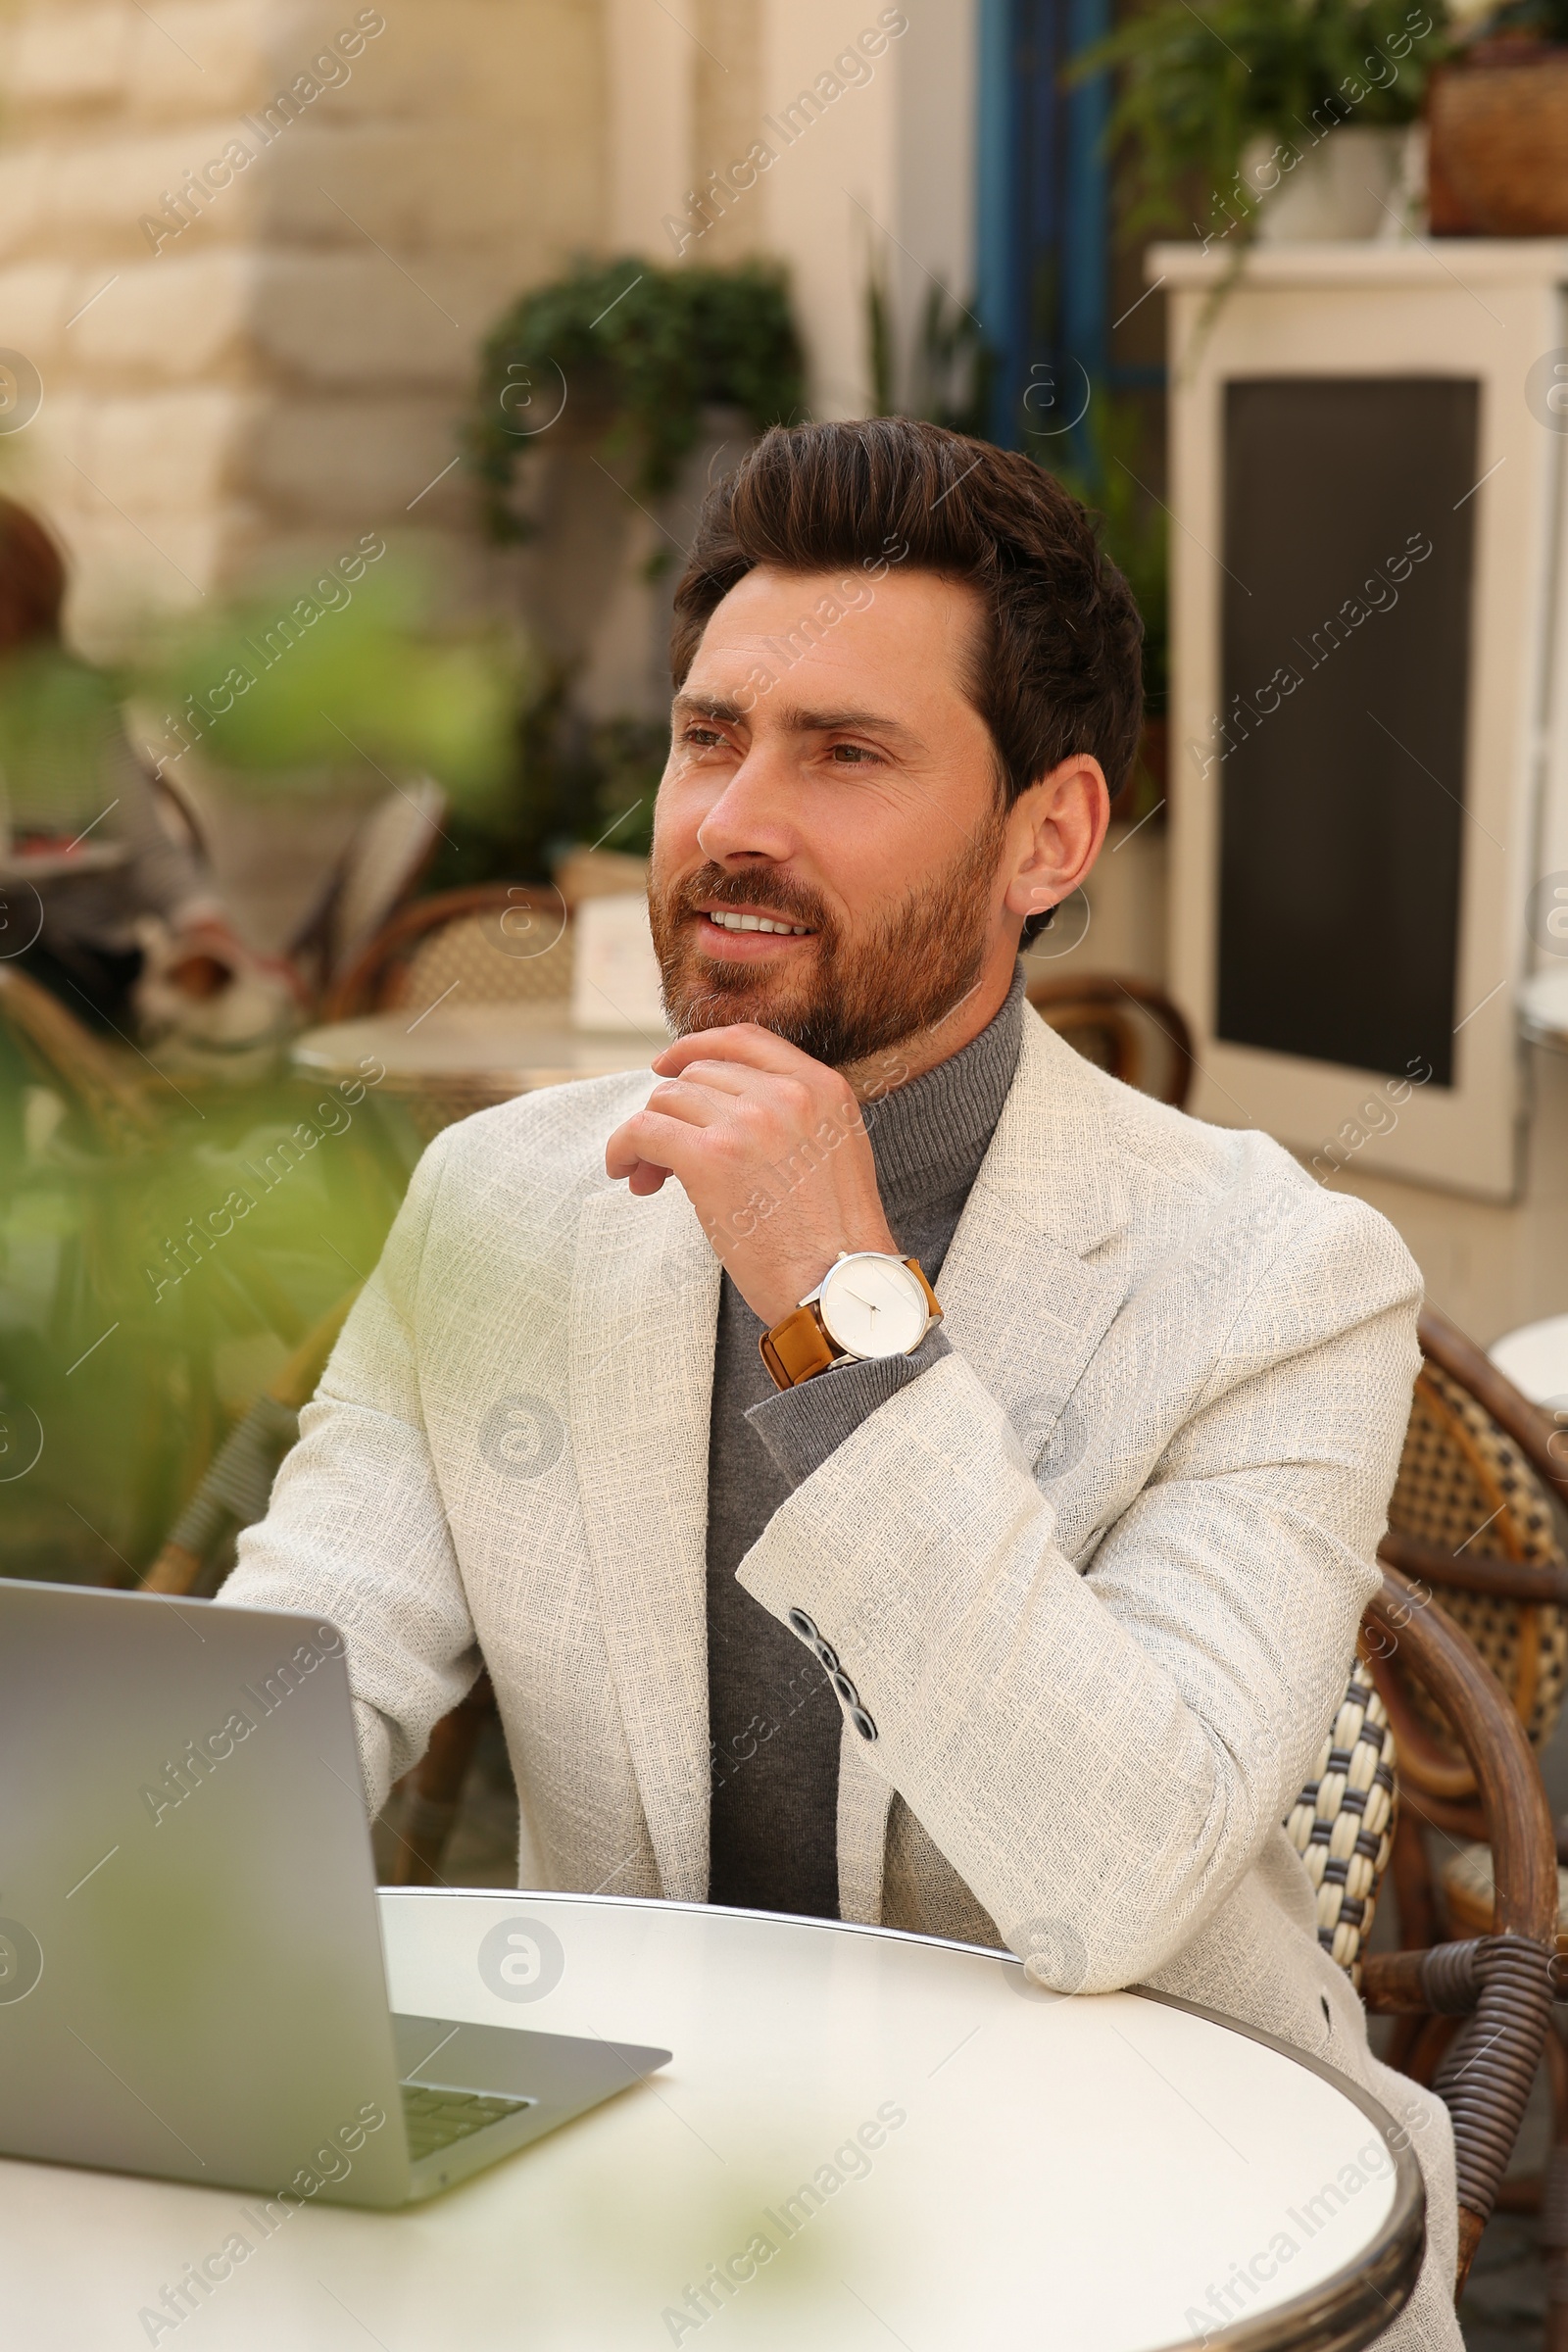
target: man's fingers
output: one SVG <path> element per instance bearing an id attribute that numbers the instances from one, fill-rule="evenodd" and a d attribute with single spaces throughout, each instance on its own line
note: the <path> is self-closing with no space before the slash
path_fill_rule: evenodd
<path id="1" fill-rule="evenodd" d="M 696 1033 L 678 1040 L 662 1051 L 651 1066 L 662 1077 L 676 1076 L 697 1059 L 706 1059 L 745 1064 L 757 1070 L 803 1077 L 822 1074 L 825 1066 L 771 1032 L 752 1022 Z"/>
<path id="2" fill-rule="evenodd" d="M 762 1072 L 739 1061 L 722 1061 L 715 1058 L 702 1058 L 689 1061 L 680 1070 L 663 1074 L 662 1086 L 679 1084 L 702 1088 L 733 1098 L 756 1093 L 765 1088 L 771 1073 Z M 655 1089 L 656 1101 L 661 1090 Z"/>
<path id="3" fill-rule="evenodd" d="M 697 1073 L 710 1068 L 718 1073 L 720 1065 L 694 1065 L 681 1075 L 663 1080 L 650 1093 L 649 1107 L 673 1116 L 685 1118 L 695 1125 L 708 1125 L 728 1114 L 734 1100 L 757 1085 L 755 1074 L 732 1069 L 711 1080 Z"/>
<path id="4" fill-rule="evenodd" d="M 702 1130 L 696 1122 L 656 1111 L 650 1107 L 633 1115 L 614 1132 L 606 1148 L 607 1174 L 615 1181 L 632 1179 L 639 1167 L 645 1164 L 681 1176 L 690 1163 Z"/>

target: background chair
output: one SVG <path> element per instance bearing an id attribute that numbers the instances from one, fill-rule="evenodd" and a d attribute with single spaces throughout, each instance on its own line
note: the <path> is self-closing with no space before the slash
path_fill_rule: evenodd
<path id="1" fill-rule="evenodd" d="M 571 920 L 559 891 L 498 881 L 445 892 L 408 904 L 361 947 L 334 984 L 323 1006 L 324 1018 L 338 1020 L 380 1009 L 431 1005 L 459 989 L 467 1002 L 559 1003 L 564 1020 L 573 987 Z"/>
<path id="2" fill-rule="evenodd" d="M 1363 1634 L 1376 1661 L 1380 1692 L 1418 1688 L 1439 1707 L 1469 1766 L 1494 1865 L 1494 1910 L 1483 1932 L 1460 1939 L 1366 1957 L 1362 1969 L 1362 1994 L 1370 2013 L 1444 2022 L 1446 2042 L 1432 2084 L 1448 2108 L 1454 2131 L 1459 2205 L 1458 2294 L 1496 2198 L 1549 2032 L 1558 1907 L 1555 1849 L 1544 1788 L 1520 1718 L 1471 1642 L 1419 1587 L 1386 1568 L 1383 1590 L 1367 1611 Z M 1446 2029 L 1455 2018 L 1467 2020 L 1450 2038 Z"/>
<path id="3" fill-rule="evenodd" d="M 1027 1000 L 1076 1051 L 1113 1076 L 1179 1108 L 1185 1106 L 1193 1077 L 1193 1051 L 1189 1027 L 1177 1007 L 1161 990 L 1137 977 L 1112 975 L 1029 976 L 1026 983 Z"/>
<path id="4" fill-rule="evenodd" d="M 436 853 L 448 797 L 436 783 L 426 780 L 391 790 L 361 821 L 311 908 L 290 941 L 288 952 L 319 1002 L 325 1002 L 337 982 L 400 906 L 411 897 Z"/>
<path id="5" fill-rule="evenodd" d="M 1508 1695 L 1530 1749 L 1539 1756 L 1556 1730 L 1568 1682 L 1568 1550 L 1563 1540 L 1568 1469 L 1551 1452 L 1556 1429 L 1449 1320 L 1429 1308 L 1418 1326 L 1423 1359 L 1381 1556 L 1465 1633 Z M 1445 1935 L 1484 1935 L 1494 1917 L 1497 1865 L 1474 1761 L 1440 1694 L 1423 1679 L 1410 1679 L 1392 1657 L 1372 1664 L 1398 1744 L 1402 1801 L 1391 1865 L 1404 1941 L 1435 1946 Z M 1548 2342 L 1552 2352 L 1568 2352 L 1568 2050 L 1554 2030 L 1545 2048 L 1553 2114 L 1552 2142 L 1545 2175 L 1508 2180 L 1502 2201 L 1512 2210 L 1540 2210 L 1548 2276 Z M 1426 2081 L 1444 2064 L 1449 2025 L 1405 2014 L 1390 2046 L 1391 2061 Z M 1559 1870 L 1556 1890 L 1555 1946 L 1568 1964 L 1568 1870 Z M 1557 1825 L 1557 1855 L 1568 1855 L 1567 1824 Z"/>
<path id="6" fill-rule="evenodd" d="M 1548 1450 L 1553 1432 L 1540 1413 L 1446 1317 L 1428 1308 L 1418 1326 L 1423 1360 L 1380 1558 L 1416 1582 L 1468 1636 L 1512 1700 L 1533 1749 L 1543 1750 L 1556 1728 L 1568 1683 L 1568 1558 L 1563 1540 L 1564 1472 Z M 1474 1844 L 1486 1838 L 1475 1773 L 1444 1710 L 1425 1690 L 1374 1665 L 1400 1750 L 1400 1778 L 1408 1802 L 1395 1844 L 1393 1864 L 1404 1933 L 1411 1941 L 1434 1941 L 1447 1913 L 1466 1922 L 1476 1919 L 1474 1888 L 1486 1863 L 1467 1847 L 1434 1870 L 1423 1833 L 1424 1825 Z"/>
<path id="7" fill-rule="evenodd" d="M 329 994 L 324 1017 L 337 1021 L 371 1012 L 412 1008 L 418 1014 L 448 1003 L 461 1006 L 488 1004 L 528 1004 L 564 1029 L 569 1025 L 573 965 L 572 921 L 559 890 L 497 882 L 459 889 L 410 903 L 353 959 Z M 426 1143 L 450 1123 L 509 1098 L 481 1076 L 447 1076 L 403 1091 L 403 1099 L 416 1133 Z"/>

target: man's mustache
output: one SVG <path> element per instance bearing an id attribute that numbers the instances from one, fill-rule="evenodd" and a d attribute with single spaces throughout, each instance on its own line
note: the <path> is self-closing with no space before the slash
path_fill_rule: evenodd
<path id="1" fill-rule="evenodd" d="M 828 938 L 835 928 L 830 911 L 818 892 L 781 872 L 760 872 L 754 875 L 734 875 L 712 865 L 703 868 L 678 886 L 674 895 L 682 912 L 695 915 L 710 905 L 755 908 L 805 925 Z"/>

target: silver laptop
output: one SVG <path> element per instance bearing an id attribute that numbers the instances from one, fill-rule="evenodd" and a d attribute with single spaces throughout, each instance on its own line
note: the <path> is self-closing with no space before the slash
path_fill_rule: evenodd
<path id="1" fill-rule="evenodd" d="M 670 2058 L 662 2049 L 396 2014 L 389 2007 L 343 1642 L 333 1627 L 301 1615 L 0 1579 L 0 2153 L 330 2202 L 391 2208 L 434 2195 L 626 2088 Z M 514 1983 L 538 1955 L 508 1955 Z M 475 1932 L 476 1983 L 486 1958 Z"/>

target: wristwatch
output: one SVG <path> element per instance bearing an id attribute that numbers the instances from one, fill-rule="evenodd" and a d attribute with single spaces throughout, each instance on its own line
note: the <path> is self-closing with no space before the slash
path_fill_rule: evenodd
<path id="1" fill-rule="evenodd" d="M 791 1388 L 844 1360 L 880 1359 L 912 1352 L 944 1312 L 917 1260 L 879 1252 L 841 1252 L 819 1285 L 759 1341 L 762 1358 L 778 1390 Z"/>

